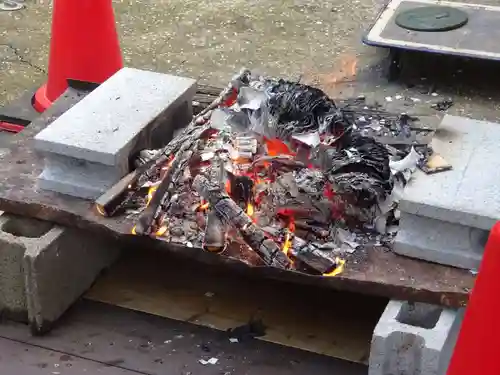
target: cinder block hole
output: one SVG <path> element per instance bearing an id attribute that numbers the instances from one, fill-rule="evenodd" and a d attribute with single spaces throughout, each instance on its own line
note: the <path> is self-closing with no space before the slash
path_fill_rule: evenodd
<path id="1" fill-rule="evenodd" d="M 402 306 L 396 318 L 396 320 L 400 323 L 427 329 L 431 329 L 435 327 L 440 317 L 443 310 L 438 306 L 422 303 L 411 303 L 405 302 Z"/>
<path id="2" fill-rule="evenodd" d="M 9 233 L 15 236 L 21 237 L 32 238 L 37 238 L 41 237 L 47 233 L 52 229 L 53 225 L 52 223 L 40 220 L 18 216 L 13 215 L 9 215 L 8 220 L 2 225 L 1 230 L 4 232 Z"/>

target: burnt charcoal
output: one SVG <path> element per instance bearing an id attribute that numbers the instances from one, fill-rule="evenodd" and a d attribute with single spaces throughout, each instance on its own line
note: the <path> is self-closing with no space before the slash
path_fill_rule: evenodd
<path id="1" fill-rule="evenodd" d="M 246 176 L 235 176 L 230 174 L 229 178 L 231 189 L 231 197 L 238 203 L 242 203 L 246 204 L 252 200 L 253 196 L 253 185 L 254 185 L 253 181 L 250 177 Z"/>
<path id="2" fill-rule="evenodd" d="M 320 156 L 322 167 L 324 168 L 327 179 L 331 183 L 334 192 L 344 197 L 350 204 L 363 208 L 367 208 L 374 205 L 380 200 L 384 199 L 392 190 L 393 186 L 389 164 L 389 155 L 387 150 L 383 145 L 372 138 L 353 133 L 348 135 L 345 140 L 344 148 L 339 151 L 328 149 L 324 150 L 324 154 Z"/>
<path id="3" fill-rule="evenodd" d="M 344 125 L 342 114 L 335 104 L 322 90 L 306 85 L 282 80 L 276 82 L 268 83 L 267 90 L 269 97 L 267 104 L 270 114 L 276 123 L 276 132 L 280 139 L 288 139 L 291 135 L 309 133 L 315 131 L 322 133 L 329 131 L 334 134 L 343 131 Z"/>
<path id="4" fill-rule="evenodd" d="M 337 266 L 335 254 L 331 251 L 324 251 L 319 249 L 315 244 L 310 242 L 308 243 L 300 238 L 295 237 L 291 251 L 291 253 L 295 259 L 301 262 L 309 268 L 321 275 L 333 271 Z"/>
<path id="5" fill-rule="evenodd" d="M 326 181 L 325 176 L 320 170 L 308 169 L 302 169 L 297 172 L 295 177 L 295 181 L 299 191 L 303 192 L 313 197 L 321 197 L 324 193 L 325 185 Z"/>
<path id="6" fill-rule="evenodd" d="M 336 195 L 342 196 L 349 204 L 362 208 L 368 208 L 375 205 L 380 200 L 386 197 L 387 193 L 386 186 L 386 182 L 373 177 L 367 174 L 358 172 L 350 172 L 336 175 L 329 175 L 328 178 Z"/>
<path id="7" fill-rule="evenodd" d="M 248 246 L 262 258 L 266 264 L 283 268 L 290 268 L 291 264 L 289 259 L 283 255 L 278 246 L 274 241 L 266 237 L 262 229 L 256 226 L 251 219 L 225 192 L 221 190 L 219 185 L 215 184 L 202 175 L 198 175 L 193 179 L 192 188 L 202 196 L 225 222 L 238 230 Z"/>

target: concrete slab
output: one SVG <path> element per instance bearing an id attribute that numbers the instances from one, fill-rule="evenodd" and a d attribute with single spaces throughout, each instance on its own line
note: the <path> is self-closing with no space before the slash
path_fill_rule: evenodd
<path id="1" fill-rule="evenodd" d="M 404 196 L 400 203 L 401 210 L 412 214 L 486 230 L 490 230 L 494 223 L 500 219 L 500 180 L 495 172 L 500 169 L 500 124 L 475 120 L 455 116 L 445 115 L 432 142 L 432 147 L 446 159 L 453 166 L 453 170 L 432 175 L 426 175 L 419 170 L 406 188 Z"/>
<path id="2" fill-rule="evenodd" d="M 110 166 L 98 163 L 89 162 L 79 159 L 62 156 L 54 154 L 46 155 L 45 162 L 45 167 L 38 179 L 38 187 L 42 189 L 56 191 L 61 193 L 88 199 L 93 199 L 103 194 L 117 182 L 122 176 L 122 171 Z"/>
<path id="3" fill-rule="evenodd" d="M 119 254 L 119 249 L 114 241 L 95 235 L 90 236 L 85 232 L 79 230 L 66 228 L 47 222 L 6 214 L 0 215 L 0 308 L 7 317 L 29 322 L 34 333 L 42 333 L 50 329 L 52 324 L 88 289 L 102 270 L 112 264 Z"/>
<path id="4" fill-rule="evenodd" d="M 184 103 L 192 101 L 196 88 L 196 81 L 193 79 L 152 72 L 129 68 L 123 68 L 87 96 L 82 101 L 65 113 L 35 137 L 35 149 L 42 151 L 112 166 L 122 166 L 128 163 L 128 158 L 141 136 L 146 136 L 145 131 L 152 131 L 146 127 L 165 111 L 171 112 Z"/>
<path id="5" fill-rule="evenodd" d="M 402 212 L 400 223 L 400 228 L 395 240 L 393 251 L 398 254 L 446 265 L 467 269 L 477 269 L 480 264 L 489 233 L 488 231 L 419 216 Z"/>
<path id="6" fill-rule="evenodd" d="M 87 199 L 96 199 L 129 172 L 129 157 L 140 149 L 160 147 L 159 140 L 165 142 L 169 140 L 174 130 L 186 125 L 192 117 L 192 100 L 196 90 L 196 81 L 192 79 L 127 68 L 123 68 L 43 130 L 35 138 L 35 148 L 45 156 L 45 168 L 38 181 L 39 188 Z"/>
<path id="7" fill-rule="evenodd" d="M 425 375 L 445 375 L 462 321 L 463 315 L 463 308 L 458 311 L 447 309 L 432 305 L 391 300 L 388 304 L 374 331 L 369 363 L 369 375 L 394 375 L 398 374 Z"/>

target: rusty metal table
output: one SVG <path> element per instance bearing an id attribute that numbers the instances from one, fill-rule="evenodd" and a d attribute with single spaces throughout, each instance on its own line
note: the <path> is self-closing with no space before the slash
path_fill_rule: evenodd
<path id="1" fill-rule="evenodd" d="M 186 257 L 216 267 L 230 268 L 239 273 L 257 277 L 262 277 L 296 283 L 382 296 L 397 299 L 420 301 L 457 307 L 465 304 L 474 281 L 474 276 L 466 271 L 399 256 L 386 248 L 370 248 L 365 250 L 365 256 L 356 258 L 356 261 L 348 262 L 344 272 L 336 277 L 326 277 L 312 276 L 292 271 L 286 271 L 270 267 L 252 267 L 232 257 L 213 254 L 200 249 L 174 245 L 144 237 L 133 236 L 129 233 L 134 223 L 124 217 L 106 218 L 99 215 L 94 211 L 93 203 L 88 201 L 47 191 L 36 190 L 36 181 L 43 168 L 43 159 L 32 150 L 33 136 L 82 99 L 88 93 L 77 88 L 70 87 L 53 106 L 37 119 L 23 132 L 11 137 L 0 150 L 0 210 L 7 212 L 54 222 L 62 225 L 75 227 L 98 234 L 114 236 L 126 246 L 149 247 L 170 253 L 174 256 Z"/>

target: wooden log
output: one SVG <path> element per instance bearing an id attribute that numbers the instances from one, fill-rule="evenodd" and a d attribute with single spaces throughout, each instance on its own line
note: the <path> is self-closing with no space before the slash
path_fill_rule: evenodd
<path id="1" fill-rule="evenodd" d="M 139 171 L 136 169 L 127 175 L 119 181 L 110 189 L 96 200 L 95 205 L 97 211 L 102 215 L 108 217 L 113 216 L 121 210 L 133 193 L 131 188 L 137 180 Z"/>
<path id="2" fill-rule="evenodd" d="M 252 219 L 221 189 L 219 185 L 211 182 L 201 174 L 195 177 L 192 185 L 193 189 L 200 194 L 226 223 L 237 229 L 251 250 L 255 251 L 264 261 L 266 264 L 281 268 L 289 268 L 291 263 L 287 256 L 283 253 L 278 245 L 273 240 L 269 239 L 259 227 L 253 223 Z"/>
<path id="3" fill-rule="evenodd" d="M 207 216 L 205 231 L 204 235 L 203 248 L 207 251 L 211 252 L 220 253 L 224 251 L 226 247 L 227 235 L 226 237 L 227 230 L 226 225 L 214 209 L 210 209 Z"/>

